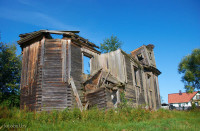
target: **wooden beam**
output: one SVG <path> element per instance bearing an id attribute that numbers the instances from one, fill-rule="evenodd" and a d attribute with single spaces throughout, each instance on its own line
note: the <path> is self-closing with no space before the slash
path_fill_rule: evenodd
<path id="1" fill-rule="evenodd" d="M 110 69 L 106 76 L 102 84 L 102 85 L 106 83 L 105 82 L 107 79 L 110 73 Z"/>
<path id="2" fill-rule="evenodd" d="M 66 40 L 62 40 L 62 78 L 63 82 L 67 82 L 67 75 L 66 72 L 67 74 L 66 69 Z"/>
<path id="3" fill-rule="evenodd" d="M 118 88 L 116 94 L 117 100 L 117 102 L 116 105 L 117 103 L 116 108 L 120 102 L 120 90 Z"/>
<path id="4" fill-rule="evenodd" d="M 77 102 L 78 107 L 82 113 L 83 109 L 83 106 L 79 96 L 78 92 L 74 83 L 74 81 L 72 77 L 69 79 L 69 85 L 70 83 L 73 90 L 74 95 Z"/>
<path id="5" fill-rule="evenodd" d="M 87 110 L 89 103 L 89 101 L 87 101 L 86 106 L 85 104 L 84 110 Z"/>
<path id="6" fill-rule="evenodd" d="M 68 40 L 68 78 L 70 78 L 71 74 L 71 40 Z"/>
<path id="7" fill-rule="evenodd" d="M 101 70 L 101 74 L 100 74 L 98 82 L 96 87 L 99 88 L 99 86 L 102 76 L 102 72 Z"/>

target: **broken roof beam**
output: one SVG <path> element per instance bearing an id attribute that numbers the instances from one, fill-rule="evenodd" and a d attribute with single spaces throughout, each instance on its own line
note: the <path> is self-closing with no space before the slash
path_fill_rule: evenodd
<path id="1" fill-rule="evenodd" d="M 42 32 L 54 34 L 64 34 L 68 33 L 66 34 L 71 33 L 78 33 L 81 31 L 63 31 L 49 30 L 38 30 L 40 31 L 35 31 L 30 33 L 20 34 L 19 37 L 23 38 L 36 32 Z"/>
<path id="2" fill-rule="evenodd" d="M 88 49 L 92 49 L 94 51 L 98 54 L 102 53 L 94 48 L 95 47 L 99 47 L 97 46 L 93 46 L 85 43 L 84 41 L 76 39 L 75 37 L 72 37 L 72 42 L 74 42 L 80 45 L 82 45 L 88 48 Z"/>
<path id="3" fill-rule="evenodd" d="M 40 30 L 38 31 L 37 31 L 30 33 L 21 34 L 18 36 L 22 39 L 18 41 L 19 44 L 22 43 L 26 42 L 33 38 L 37 37 L 43 34 L 44 35 L 50 33 L 48 34 L 53 34 L 68 35 L 76 35 L 73 33 L 78 33 L 81 31 L 62 31 L 48 30 Z"/>
<path id="4" fill-rule="evenodd" d="M 88 41 L 88 39 L 86 39 L 80 36 L 75 34 L 75 37 L 84 42 L 85 43 L 86 43 L 94 47 L 99 48 L 99 46 L 97 46 L 93 43 Z"/>
<path id="5" fill-rule="evenodd" d="M 65 34 L 69 34 L 73 35 L 75 33 L 79 33 L 81 31 L 63 31 L 49 30 L 39 30 L 42 32 L 53 34 L 62 34 L 60 35 Z"/>
<path id="6" fill-rule="evenodd" d="M 71 85 L 75 98 L 76 101 L 79 109 L 80 109 L 81 113 L 83 110 L 83 106 L 81 101 L 76 87 L 74 81 L 72 77 L 69 79 L 69 84 Z"/>

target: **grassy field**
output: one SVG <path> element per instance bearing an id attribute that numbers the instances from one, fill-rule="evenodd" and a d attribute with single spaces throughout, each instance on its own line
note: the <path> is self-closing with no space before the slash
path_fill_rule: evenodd
<path id="1" fill-rule="evenodd" d="M 138 131 L 145 130 L 150 130 L 154 131 L 159 130 L 190 130 L 198 130 L 200 123 L 200 110 L 186 111 L 174 111 L 164 110 L 152 111 L 141 109 L 135 109 L 127 108 L 115 110 L 109 110 L 105 111 L 96 109 L 94 109 L 87 111 L 81 112 L 77 109 L 71 110 L 66 110 L 58 112 L 58 111 L 35 113 L 37 112 L 31 112 L 24 110 L 20 110 L 16 108 L 9 109 L 5 107 L 0 107 L 0 130 L 45 130 L 43 131 L 50 130 L 92 130 L 90 131 L 99 130 L 140 130 Z"/>

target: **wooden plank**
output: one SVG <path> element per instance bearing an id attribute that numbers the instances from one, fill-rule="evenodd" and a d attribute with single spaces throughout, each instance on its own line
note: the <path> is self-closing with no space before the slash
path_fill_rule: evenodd
<path id="1" fill-rule="evenodd" d="M 100 83 L 102 76 L 102 71 L 101 69 L 101 74 L 100 74 L 98 82 L 96 87 L 99 88 Z"/>
<path id="2" fill-rule="evenodd" d="M 24 84 L 23 85 L 24 81 L 24 70 L 25 66 L 24 68 L 25 62 L 25 48 L 23 48 L 23 52 L 22 65 L 21 78 L 20 86 L 20 90 L 23 88 Z"/>
<path id="3" fill-rule="evenodd" d="M 147 76 L 147 87 L 148 91 L 147 89 L 148 97 L 149 101 L 148 99 L 149 103 L 149 107 L 152 108 L 152 100 L 151 102 L 152 96 L 151 98 L 150 92 L 151 88 L 150 90 L 151 86 L 151 82 L 150 79 L 152 78 L 148 78 L 149 77 L 150 77 L 152 76 L 148 76 L 148 73 Z"/>
<path id="4" fill-rule="evenodd" d="M 66 40 L 63 40 L 62 43 L 62 78 L 63 82 L 67 83 L 65 82 L 67 82 L 67 76 L 66 72 L 67 74 L 66 69 Z"/>
<path id="5" fill-rule="evenodd" d="M 144 71 L 142 69 L 142 73 L 141 71 L 142 75 L 143 85 L 144 92 L 144 96 L 146 105 L 146 108 L 148 104 L 147 95 L 147 87 L 146 83 L 147 79 L 146 79 Z"/>
<path id="6" fill-rule="evenodd" d="M 44 56 L 45 46 L 44 48 L 45 39 L 42 39 L 41 42 L 41 52 L 40 65 L 43 66 L 44 60 Z"/>
<path id="7" fill-rule="evenodd" d="M 120 102 L 120 93 L 119 88 L 116 93 L 117 99 L 116 106 L 117 108 L 117 106 Z"/>
<path id="8" fill-rule="evenodd" d="M 68 40 L 68 78 L 70 78 L 71 74 L 71 40 Z"/>
<path id="9" fill-rule="evenodd" d="M 71 84 L 72 89 L 74 93 L 75 98 L 77 102 L 79 108 L 82 113 L 83 109 L 83 108 L 79 95 L 75 85 L 74 82 L 73 78 L 72 77 L 69 79 L 69 83 Z"/>
<path id="10" fill-rule="evenodd" d="M 110 70 L 109 70 L 102 84 L 103 85 L 104 85 L 110 73 Z"/>
<path id="11" fill-rule="evenodd" d="M 154 106 L 154 110 L 156 110 L 156 95 L 158 95 L 154 93 L 156 93 L 155 88 L 155 87 L 154 83 L 155 85 L 154 80 L 154 74 L 152 72 L 152 79 L 151 80 L 153 92 L 153 100 Z"/>
<path id="12" fill-rule="evenodd" d="M 84 110 L 87 110 L 89 103 L 89 101 L 87 101 L 86 106 L 85 104 Z"/>
<path id="13" fill-rule="evenodd" d="M 44 59 L 45 47 L 45 39 L 44 37 L 41 41 L 41 52 L 40 59 L 40 63 L 41 69 L 40 67 L 41 74 L 41 78 L 39 76 L 39 79 L 41 79 L 41 89 L 43 88 L 44 80 L 43 76 L 44 74 L 44 69 L 43 71 L 44 65 L 43 67 L 44 63 Z M 43 101 L 43 96 L 41 101 L 43 102 Z M 43 106 L 43 103 L 42 104 L 41 106 Z M 42 93 L 43 93 L 43 92 L 42 91 Z"/>
<path id="14" fill-rule="evenodd" d="M 159 102 L 161 102 L 160 97 L 160 93 L 158 80 L 158 76 L 155 76 L 156 83 L 157 87 L 157 94 L 159 105 L 159 109 L 161 107 L 161 103 Z"/>

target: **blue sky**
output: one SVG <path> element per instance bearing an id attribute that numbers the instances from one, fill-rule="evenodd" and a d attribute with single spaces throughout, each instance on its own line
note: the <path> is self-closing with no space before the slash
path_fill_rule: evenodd
<path id="1" fill-rule="evenodd" d="M 120 0 L 122 1 L 114 0 L 55 0 L 57 1 L 49 0 L 0 0 L 0 23 L 1 41 L 9 43 L 15 42 L 19 39 L 18 34 L 36 31 L 41 29 L 58 30 L 80 30 L 80 35 L 88 39 L 98 45 L 100 45 L 106 37 L 109 37 L 113 34 L 117 36 L 123 43 L 122 49 L 129 52 L 145 44 L 149 44 L 150 43 L 155 45 L 155 49 L 154 49 L 157 67 L 162 73 L 159 77 L 160 93 L 166 103 L 168 98 L 167 99 L 169 93 L 176 93 L 180 90 L 184 91 L 184 86 L 181 80 L 181 75 L 177 72 L 178 64 L 183 57 L 191 53 L 194 48 L 200 48 L 200 0 Z M 20 52 L 20 48 L 18 48 L 18 53 Z"/>

